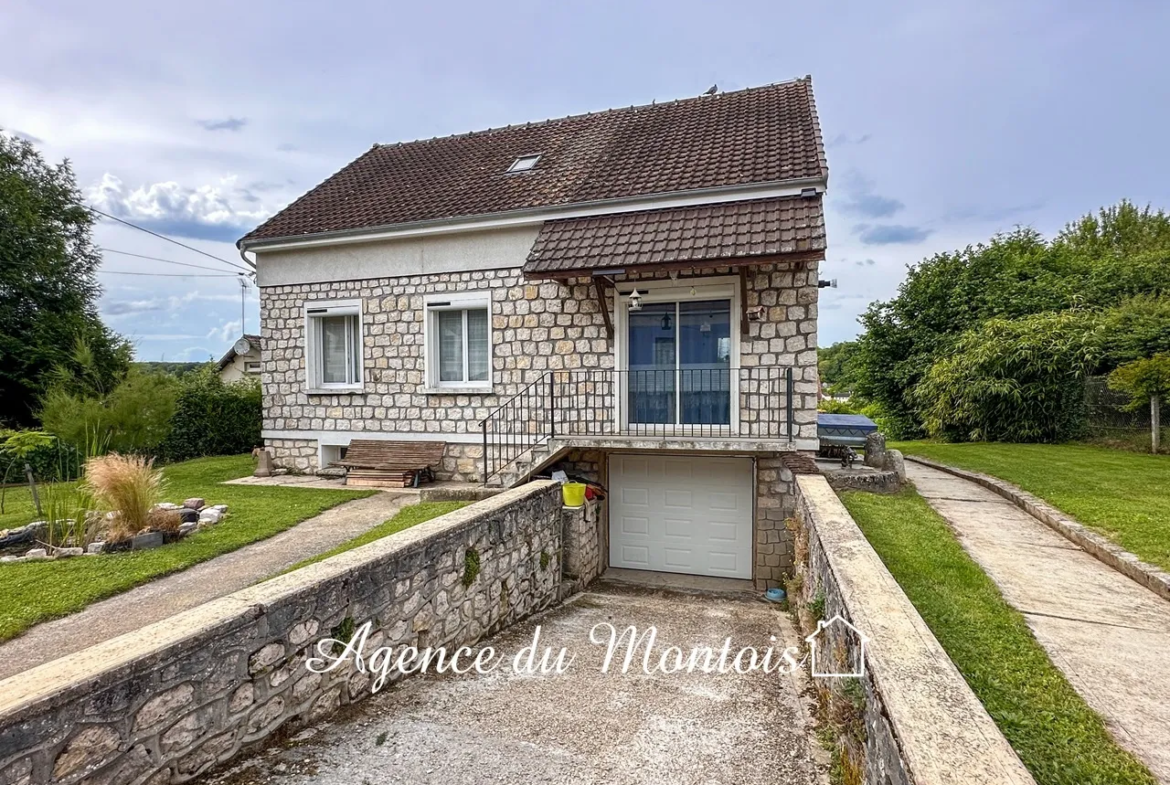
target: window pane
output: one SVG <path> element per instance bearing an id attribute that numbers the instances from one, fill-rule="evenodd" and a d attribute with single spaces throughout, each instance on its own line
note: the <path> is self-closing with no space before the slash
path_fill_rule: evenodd
<path id="1" fill-rule="evenodd" d="M 467 310 L 467 338 L 469 381 L 487 381 L 489 377 L 488 312 L 484 310 Z"/>
<path id="2" fill-rule="evenodd" d="M 456 382 L 463 381 L 463 311 L 441 311 L 437 313 L 438 333 L 439 369 L 439 380 L 445 382 Z"/>
<path id="3" fill-rule="evenodd" d="M 321 317 L 319 321 L 321 329 L 321 356 L 322 382 L 326 384 L 343 384 L 348 382 L 347 373 L 348 362 L 347 351 L 347 323 L 351 317 L 343 316 Z"/>

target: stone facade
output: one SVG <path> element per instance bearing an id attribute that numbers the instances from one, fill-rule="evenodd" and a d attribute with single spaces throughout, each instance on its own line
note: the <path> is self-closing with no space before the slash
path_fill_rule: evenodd
<path id="1" fill-rule="evenodd" d="M 103 643 L 0 682 L 0 781 L 2 785 L 184 783 L 282 729 L 313 722 L 369 694 L 369 676 L 350 666 L 319 675 L 303 667 L 320 639 L 343 637 L 369 620 L 374 624 L 368 646 L 458 646 L 475 642 L 559 601 L 562 594 L 562 516 L 560 487 L 549 483 L 532 483 L 384 539 L 220 599 L 129 635 Z M 574 530 L 573 547 L 582 553 L 589 551 L 585 529 Z"/>
<path id="2" fill-rule="evenodd" d="M 613 369 L 614 353 L 592 282 L 582 279 L 566 283 L 527 282 L 518 268 L 265 287 L 260 290 L 263 347 L 264 430 L 278 466 L 309 473 L 318 469 L 314 433 L 333 432 L 431 435 L 449 442 L 442 472 L 443 479 L 477 480 L 482 447 L 477 439 L 480 420 L 546 370 Z M 749 334 L 741 338 L 738 366 L 745 369 L 794 369 L 796 438 L 816 439 L 817 266 L 810 264 L 797 267 L 767 266 L 753 269 L 748 277 L 743 306 L 760 318 L 748 323 Z M 483 290 L 490 296 L 493 346 L 492 393 L 484 394 L 427 392 L 424 363 L 424 295 Z M 363 302 L 364 391 L 350 394 L 317 394 L 306 391 L 305 301 L 359 299 Z M 735 273 L 724 267 L 679 274 L 680 283 Z M 666 274 L 623 276 L 618 282 L 668 278 Z M 783 395 L 772 395 L 767 403 L 775 408 L 787 404 Z M 732 328 L 740 327 L 737 313 Z"/>

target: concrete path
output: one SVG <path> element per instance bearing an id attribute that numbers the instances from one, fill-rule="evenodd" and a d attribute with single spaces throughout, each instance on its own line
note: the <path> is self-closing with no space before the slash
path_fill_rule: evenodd
<path id="1" fill-rule="evenodd" d="M 380 493 L 367 498 L 351 501 L 330 509 L 279 534 L 90 605 L 78 613 L 37 625 L 21 636 L 0 645 L 0 679 L 155 622 L 250 585 L 280 572 L 303 560 L 324 552 L 362 533 L 388 519 L 404 506 L 417 500 L 408 496 Z"/>
<path id="2" fill-rule="evenodd" d="M 998 585 L 1005 599 L 1022 613 L 1037 639 L 1085 701 L 1105 719 L 1116 741 L 1144 762 L 1160 782 L 1170 784 L 1170 603 L 1094 558 L 1005 499 L 969 481 L 908 461 L 906 471 L 922 496 L 948 521 L 965 549 Z"/>
<path id="3" fill-rule="evenodd" d="M 599 623 L 658 627 L 657 653 L 669 645 L 718 647 L 731 635 L 734 650 L 747 646 L 785 648 L 798 640 L 785 614 L 763 602 L 727 596 L 677 594 L 629 587 L 603 586 L 487 641 L 509 664 L 486 675 L 414 676 L 361 702 L 340 715 L 200 781 L 225 785 L 272 782 L 282 785 L 359 785 L 363 783 L 440 783 L 447 785 L 494 783 L 696 783 L 811 785 L 819 781 L 807 719 L 793 679 L 775 674 L 688 674 L 600 673 L 605 647 L 590 644 L 590 630 Z M 577 655 L 570 669 L 561 675 L 515 675 L 510 658 L 532 641 L 536 624 L 541 625 L 541 644 Z"/>

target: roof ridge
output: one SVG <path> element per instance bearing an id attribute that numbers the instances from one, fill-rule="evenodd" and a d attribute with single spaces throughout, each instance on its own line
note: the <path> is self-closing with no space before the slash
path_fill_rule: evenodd
<path id="1" fill-rule="evenodd" d="M 742 88 L 737 90 L 679 98 L 658 102 L 653 100 L 649 103 L 633 104 L 627 107 L 615 107 L 545 119 L 425 138 L 373 144 L 374 149 L 400 147 L 406 145 L 420 144 L 485 135 L 519 128 L 538 127 L 582 118 L 670 106 L 693 101 L 716 99 L 804 82 L 811 83 L 811 75 Z M 819 123 L 817 129 L 818 143 L 820 138 Z"/>

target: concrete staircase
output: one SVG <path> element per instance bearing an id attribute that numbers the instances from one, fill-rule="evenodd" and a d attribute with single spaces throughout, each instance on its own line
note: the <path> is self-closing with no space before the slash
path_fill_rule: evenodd
<path id="1" fill-rule="evenodd" d="M 564 457 L 570 448 L 559 445 L 557 439 L 550 439 L 531 448 L 490 479 L 486 485 L 490 488 L 509 489 L 525 483 L 533 476 Z"/>

